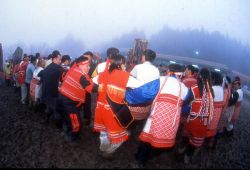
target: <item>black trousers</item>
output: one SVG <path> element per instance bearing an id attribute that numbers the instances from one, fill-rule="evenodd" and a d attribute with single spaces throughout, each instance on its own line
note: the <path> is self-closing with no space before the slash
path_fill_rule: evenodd
<path id="1" fill-rule="evenodd" d="M 81 125 L 80 112 L 81 108 L 80 107 L 76 107 L 77 103 L 64 96 L 60 94 L 58 100 L 57 99 L 56 111 L 62 116 L 62 120 L 65 125 L 66 125 L 66 129 L 64 129 L 66 133 L 71 140 L 74 140 L 78 138 L 80 133 Z"/>
<path id="2" fill-rule="evenodd" d="M 91 101 L 92 103 L 91 99 L 91 95 L 90 93 L 86 93 L 85 103 L 83 105 L 83 118 L 87 120 L 88 123 L 92 122 L 91 121 L 92 112 L 91 107 Z"/>
<path id="3" fill-rule="evenodd" d="M 58 99 L 58 97 L 46 97 L 45 99 L 44 97 L 44 101 L 46 106 L 47 114 L 46 112 L 47 116 L 46 114 L 47 119 L 46 121 L 48 122 L 50 117 L 53 116 L 53 117 L 55 121 L 55 123 L 58 128 L 62 128 L 62 115 L 58 112 L 56 108 Z"/>

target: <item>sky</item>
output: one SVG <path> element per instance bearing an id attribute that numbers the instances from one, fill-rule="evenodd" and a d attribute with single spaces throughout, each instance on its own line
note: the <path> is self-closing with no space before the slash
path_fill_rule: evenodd
<path id="1" fill-rule="evenodd" d="M 53 46 L 68 35 L 72 35 L 77 39 L 84 42 L 86 48 L 93 48 L 97 45 L 110 41 L 114 38 L 119 38 L 122 34 L 137 30 L 145 33 L 147 38 L 158 32 L 165 26 L 175 29 L 203 29 L 209 32 L 217 31 L 232 38 L 240 41 L 244 44 L 250 45 L 250 1 L 248 0 L 0 0 L 0 42 L 4 45 L 9 45 L 22 42 L 28 45 L 46 43 Z"/>

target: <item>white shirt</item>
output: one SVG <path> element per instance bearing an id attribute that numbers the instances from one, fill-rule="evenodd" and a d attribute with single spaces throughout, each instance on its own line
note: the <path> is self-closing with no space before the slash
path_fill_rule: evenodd
<path id="1" fill-rule="evenodd" d="M 154 80 L 159 79 L 160 75 L 158 68 L 154 66 L 151 62 L 147 61 L 141 64 L 136 65 L 130 73 L 130 74 L 138 80 L 142 82 L 144 84 Z"/>
<path id="2" fill-rule="evenodd" d="M 237 101 L 237 102 L 241 102 L 243 99 L 243 93 L 242 89 L 238 89 L 237 91 L 239 95 L 239 97 Z"/>
<path id="3" fill-rule="evenodd" d="M 40 80 L 40 77 L 37 76 L 39 72 L 43 70 L 45 68 L 39 67 L 37 67 L 33 73 L 33 78 L 38 79 L 36 80 Z"/>
<path id="4" fill-rule="evenodd" d="M 224 91 L 222 86 L 212 86 L 214 93 L 214 102 L 220 102 L 224 100 Z"/>

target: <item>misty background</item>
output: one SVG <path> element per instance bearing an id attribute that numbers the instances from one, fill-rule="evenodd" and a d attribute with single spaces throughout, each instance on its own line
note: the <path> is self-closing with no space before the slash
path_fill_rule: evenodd
<path id="1" fill-rule="evenodd" d="M 34 54 L 39 51 L 45 57 L 57 48 L 63 54 L 68 54 L 73 58 L 77 57 L 89 50 L 101 54 L 104 59 L 106 56 L 106 49 L 112 46 L 119 48 L 125 56 L 129 49 L 133 48 L 135 38 L 147 39 L 149 43 L 148 47 L 159 53 L 189 57 L 193 57 L 225 64 L 230 68 L 241 72 L 250 76 L 250 36 L 249 32 L 250 28 L 250 14 L 248 11 L 250 8 L 250 1 L 244 0 L 205 0 L 201 1 L 195 0 L 133 0 L 120 0 L 116 1 L 112 0 L 75 0 L 73 1 L 65 0 L 0 0 L 0 43 L 2 43 L 5 58 L 10 58 L 19 45 L 27 54 Z"/>

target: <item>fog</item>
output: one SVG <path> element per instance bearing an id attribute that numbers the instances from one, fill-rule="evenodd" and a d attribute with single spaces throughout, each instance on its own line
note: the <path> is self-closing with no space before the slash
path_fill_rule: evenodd
<path id="1" fill-rule="evenodd" d="M 0 43 L 2 43 L 5 58 L 11 56 L 18 45 L 27 53 L 34 53 L 39 52 L 45 55 L 49 54 L 52 50 L 57 49 L 74 57 L 78 56 L 87 50 L 96 51 L 101 53 L 111 46 L 116 46 L 125 50 L 133 47 L 134 38 L 144 38 L 149 40 L 149 46 L 153 48 L 156 52 L 192 56 L 193 48 L 201 48 L 201 57 L 208 57 L 213 56 L 212 60 L 222 61 L 229 57 L 228 63 L 232 65 L 235 56 L 240 48 L 242 58 L 249 59 L 250 29 L 250 14 L 248 11 L 250 8 L 250 1 L 246 0 L 150 0 L 0 0 Z M 198 47 L 188 45 L 192 39 L 197 43 Z M 235 48 L 233 54 L 227 50 Z M 238 66 L 242 62 L 247 66 L 243 61 L 237 61 Z M 217 42 L 216 47 L 213 42 Z M 171 47 L 176 46 L 175 50 Z"/>

